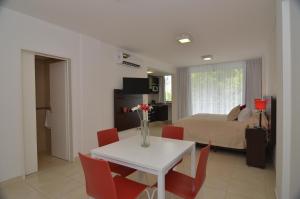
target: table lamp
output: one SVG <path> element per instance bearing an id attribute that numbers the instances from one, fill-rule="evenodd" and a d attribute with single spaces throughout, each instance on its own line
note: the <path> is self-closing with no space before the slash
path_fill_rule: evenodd
<path id="1" fill-rule="evenodd" d="M 262 112 L 266 110 L 267 100 L 265 99 L 255 99 L 255 108 L 260 112 L 259 123 L 259 128 L 261 128 L 261 122 L 262 116 Z"/>

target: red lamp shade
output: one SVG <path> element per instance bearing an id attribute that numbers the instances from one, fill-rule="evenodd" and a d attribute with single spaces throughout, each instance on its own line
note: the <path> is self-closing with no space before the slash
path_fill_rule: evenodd
<path id="1" fill-rule="evenodd" d="M 267 101 L 266 99 L 255 99 L 255 108 L 258 110 L 262 111 L 266 109 Z"/>

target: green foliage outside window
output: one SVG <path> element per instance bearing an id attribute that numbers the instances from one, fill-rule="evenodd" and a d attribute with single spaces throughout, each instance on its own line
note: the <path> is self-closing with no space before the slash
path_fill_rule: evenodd
<path id="1" fill-rule="evenodd" d="M 169 102 L 172 101 L 172 76 L 170 75 L 166 76 L 164 76 L 165 88 L 164 87 L 165 91 L 164 95 L 165 101 Z"/>

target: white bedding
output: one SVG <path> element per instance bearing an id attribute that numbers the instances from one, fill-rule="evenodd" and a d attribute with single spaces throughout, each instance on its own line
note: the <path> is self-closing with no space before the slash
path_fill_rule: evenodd
<path id="1" fill-rule="evenodd" d="M 184 128 L 184 139 L 198 142 L 199 143 L 207 144 L 210 140 L 214 146 L 218 146 L 223 147 L 237 149 L 245 149 L 246 147 L 245 134 L 245 130 L 249 124 L 249 122 L 229 121 L 226 120 L 227 115 L 200 114 L 199 114 L 181 119 L 174 123 L 175 126 L 179 126 Z"/>

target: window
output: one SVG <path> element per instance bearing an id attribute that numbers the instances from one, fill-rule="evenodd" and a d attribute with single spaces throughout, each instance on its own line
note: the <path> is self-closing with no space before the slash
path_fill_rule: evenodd
<path id="1" fill-rule="evenodd" d="M 237 63 L 232 63 L 209 65 L 198 67 L 192 67 L 190 70 L 190 80 L 191 102 L 191 108 L 192 114 L 202 113 L 221 114 L 227 114 L 233 107 L 244 103 L 245 95 L 245 72 L 246 64 L 243 62 L 239 62 Z"/>
<path id="2" fill-rule="evenodd" d="M 168 76 L 164 76 L 164 97 L 165 101 L 169 101 L 168 102 L 172 101 L 172 76 L 170 75 L 166 75 Z"/>

